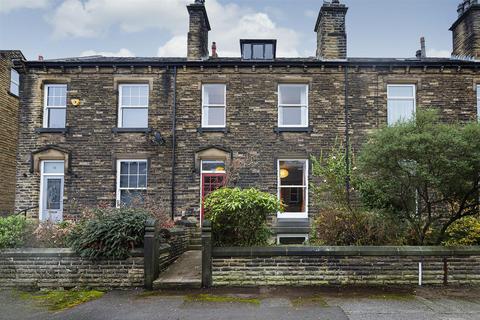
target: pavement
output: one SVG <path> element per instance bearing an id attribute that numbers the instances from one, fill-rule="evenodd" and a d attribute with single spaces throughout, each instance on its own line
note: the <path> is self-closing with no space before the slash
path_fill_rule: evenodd
<path id="1" fill-rule="evenodd" d="M 480 320 L 480 287 L 456 288 L 422 288 L 414 290 L 409 289 L 309 288 L 283 288 L 222 289 L 177 291 L 161 291 L 147 292 L 142 290 L 120 291 L 112 291 L 107 293 L 100 299 L 88 302 L 68 310 L 54 313 L 49 311 L 37 302 L 21 299 L 17 291 L 0 291 L 0 319 L 11 320 L 31 319 L 40 320 L 57 320 L 61 319 L 76 320 L 132 320 L 143 319 L 180 320 L 194 319 L 209 320 L 225 319 L 232 320 L 266 319 L 285 320 L 308 320 L 312 319 L 325 320 Z"/>
<path id="2" fill-rule="evenodd" d="M 153 282 L 153 289 L 184 288 L 201 288 L 201 279 L 202 251 L 196 250 L 185 252 L 176 260 Z"/>

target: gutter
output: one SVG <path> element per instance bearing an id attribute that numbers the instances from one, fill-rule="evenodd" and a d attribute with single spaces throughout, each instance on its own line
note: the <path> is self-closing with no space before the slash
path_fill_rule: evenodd
<path id="1" fill-rule="evenodd" d="M 25 61 L 26 66 L 32 68 L 55 67 L 69 67 L 73 68 L 80 67 L 90 67 L 94 68 L 99 67 L 163 67 L 209 67 L 216 68 L 224 66 L 253 67 L 251 66 L 264 67 L 274 66 L 289 67 L 309 67 L 330 66 L 335 67 L 347 65 L 352 66 L 399 67 L 404 66 L 439 67 L 443 66 L 466 67 L 476 68 L 480 65 L 480 61 L 447 60 L 443 61 L 407 60 L 395 60 L 385 61 L 381 60 L 359 61 L 334 61 L 330 60 L 326 61 L 319 60 L 315 61 L 307 60 L 308 61 L 288 60 L 258 61 L 244 61 L 240 60 L 224 61 L 213 60 L 193 61 L 136 61 L 97 61 L 99 62 L 86 61 Z"/>
<path id="2" fill-rule="evenodd" d="M 173 107 L 172 114 L 173 112 L 172 119 L 172 162 L 171 185 L 171 217 L 173 221 L 175 212 L 175 176 L 176 154 L 176 111 L 177 103 L 176 99 L 177 75 L 177 68 L 178 67 L 174 66 L 173 83 Z"/>

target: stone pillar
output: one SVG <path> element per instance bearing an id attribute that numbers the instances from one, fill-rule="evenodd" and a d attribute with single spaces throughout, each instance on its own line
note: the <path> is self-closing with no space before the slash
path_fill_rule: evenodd
<path id="1" fill-rule="evenodd" d="M 159 274 L 159 259 L 158 236 L 158 232 L 157 221 L 154 219 L 148 219 L 145 226 L 144 245 L 144 287 L 149 290 L 153 290 L 153 283 L 157 278 Z"/>
<path id="2" fill-rule="evenodd" d="M 317 48 L 316 55 L 318 59 L 333 60 L 347 59 L 347 38 L 345 22 L 348 8 L 337 0 L 332 0 L 332 2 L 325 2 L 322 7 L 319 14 L 314 31 L 317 33 Z"/>
<path id="3" fill-rule="evenodd" d="M 203 1 L 194 1 L 196 2 L 187 6 L 189 14 L 189 28 L 187 44 L 187 56 L 188 60 L 197 60 L 208 59 L 209 54 L 208 47 L 208 32 L 211 30 L 208 17 L 205 6 Z"/>
<path id="4" fill-rule="evenodd" d="M 212 285 L 212 241 L 211 226 L 211 222 L 204 219 L 202 227 L 202 236 L 201 234 L 202 242 L 202 287 L 207 288 L 211 287 Z"/>

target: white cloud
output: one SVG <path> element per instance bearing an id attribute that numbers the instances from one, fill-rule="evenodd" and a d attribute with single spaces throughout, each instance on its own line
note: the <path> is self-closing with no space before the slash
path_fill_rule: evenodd
<path id="1" fill-rule="evenodd" d="M 105 36 L 111 27 L 119 27 L 121 31 L 130 32 L 142 31 L 148 28 L 159 28 L 170 32 L 180 27 L 182 22 L 186 20 L 187 12 L 185 6 L 191 0 L 163 0 L 159 1 L 145 0 L 89 0 L 85 1 L 77 0 L 65 0 L 61 4 L 55 11 L 52 16 L 48 17 L 48 21 L 53 25 L 55 37 L 98 37 Z"/>
<path id="2" fill-rule="evenodd" d="M 216 0 L 211 0 L 206 4 L 212 30 L 209 35 L 210 46 L 214 40 L 217 44 L 217 51 L 220 57 L 240 56 L 240 52 L 239 39 L 258 38 L 272 38 L 278 40 L 277 56 L 299 56 L 298 48 L 300 35 L 293 30 L 279 26 L 273 22 L 268 14 L 260 12 L 233 4 L 222 5 Z M 159 48 L 158 53 L 159 56 L 186 56 L 186 50 L 188 17 L 186 17 L 182 30 L 177 30 L 172 38 Z"/>
<path id="3" fill-rule="evenodd" d="M 88 56 L 92 56 L 99 55 L 107 57 L 133 57 L 136 55 L 128 49 L 122 47 L 119 51 L 115 52 L 102 51 L 88 50 L 84 51 L 79 55 L 83 57 Z"/>
<path id="4" fill-rule="evenodd" d="M 7 13 L 14 10 L 19 9 L 25 8 L 30 9 L 42 8 L 47 6 L 51 0 L 0 0 L 0 13 Z"/>
<path id="5" fill-rule="evenodd" d="M 427 57 L 435 57 L 446 58 L 450 58 L 451 56 L 451 52 L 448 50 L 439 50 L 432 48 L 431 49 L 427 49 Z"/>
<path id="6" fill-rule="evenodd" d="M 64 0 L 54 13 L 49 19 L 54 29 L 54 36 L 59 37 L 106 37 L 113 28 L 119 28 L 124 32 L 136 32 L 154 28 L 153 37 L 159 30 L 167 33 L 171 37 L 158 48 L 158 56 L 186 56 L 186 37 L 188 30 L 188 14 L 186 6 L 194 0 L 135 0 L 85 0 Z M 212 40 L 217 42 L 219 56 L 240 56 L 239 38 L 273 38 L 278 39 L 277 55 L 282 56 L 298 56 L 298 46 L 300 42 L 300 34 L 292 30 L 278 25 L 274 22 L 269 14 L 257 11 L 234 3 L 222 4 L 217 0 L 209 0 L 206 4 L 212 30 L 209 35 L 210 47 Z"/>

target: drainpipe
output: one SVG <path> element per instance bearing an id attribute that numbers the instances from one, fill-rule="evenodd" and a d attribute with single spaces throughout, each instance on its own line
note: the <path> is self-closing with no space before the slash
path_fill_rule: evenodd
<path id="1" fill-rule="evenodd" d="M 177 105 L 176 98 L 176 90 L 177 68 L 178 67 L 174 66 L 173 81 L 173 99 L 172 122 L 172 162 L 171 185 L 171 215 L 173 221 L 175 212 L 175 176 L 176 154 L 176 103 Z"/>
<path id="2" fill-rule="evenodd" d="M 349 72 L 348 65 L 346 63 L 344 73 L 345 71 L 345 95 L 344 99 L 345 103 L 345 110 L 344 108 L 345 116 L 345 142 L 346 174 L 347 172 L 345 184 L 346 183 L 347 202 L 349 206 L 350 204 L 350 154 L 349 150 L 350 146 L 349 127 L 350 123 L 349 118 L 349 107 L 348 103 L 349 99 L 348 100 L 349 90 L 349 82 L 348 78 Z"/>

